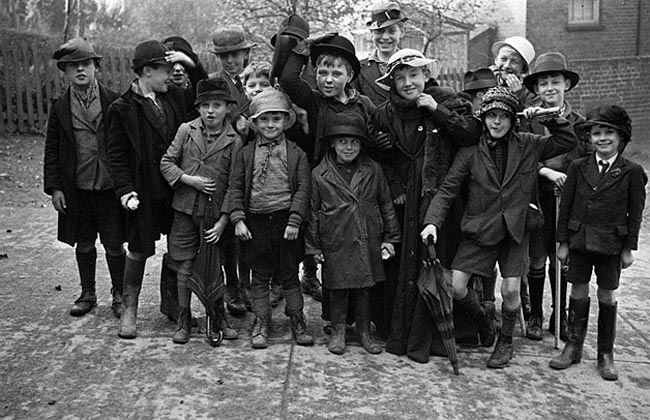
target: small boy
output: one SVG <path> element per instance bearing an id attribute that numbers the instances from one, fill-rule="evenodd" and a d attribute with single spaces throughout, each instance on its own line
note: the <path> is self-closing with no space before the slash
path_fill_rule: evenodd
<path id="1" fill-rule="evenodd" d="M 646 196 L 645 189 L 647 177 L 642 167 L 621 155 L 631 138 L 632 126 L 627 112 L 619 105 L 600 105 L 587 112 L 587 121 L 577 125 L 578 130 L 586 130 L 596 153 L 571 162 L 562 194 L 556 241 L 560 242 L 557 258 L 564 262 L 570 260 L 567 278 L 572 284 L 569 306 L 569 338 L 561 354 L 551 360 L 550 367 L 557 369 L 567 369 L 571 364 L 580 362 L 587 329 L 590 303 L 589 292 L 589 282 L 594 268 L 597 276 L 599 309 L 598 317 L 597 362 L 600 375 L 604 380 L 617 380 L 618 376 L 613 357 L 613 348 L 616 332 L 617 305 L 615 291 L 619 286 L 620 270 L 628 268 L 634 261 L 632 251 L 637 249 L 640 228 Z"/>
<path id="2" fill-rule="evenodd" d="M 269 283 L 274 276 L 281 282 L 286 305 L 285 312 L 289 317 L 293 335 L 298 345 L 312 345 L 314 340 L 307 328 L 303 312 L 303 299 L 298 278 L 298 265 L 304 254 L 303 243 L 300 228 L 307 215 L 309 203 L 309 164 L 305 153 L 294 143 L 287 141 L 284 131 L 295 123 L 296 117 L 287 99 L 282 92 L 275 89 L 261 92 L 250 104 L 251 120 L 258 135 L 256 140 L 243 147 L 237 156 L 234 170 L 230 179 L 230 219 L 235 227 L 235 234 L 244 244 L 243 257 L 252 270 L 251 294 L 253 311 L 255 315 L 251 339 L 252 348 L 266 348 L 271 316 L 269 297 Z"/>
<path id="3" fill-rule="evenodd" d="M 478 145 L 460 149 L 442 185 L 431 201 L 424 220 L 425 227 L 420 235 L 424 243 L 432 236 L 434 241 L 451 204 L 465 183 L 468 194 L 467 205 L 461 221 L 462 239 L 452 265 L 452 277 L 455 303 L 465 308 L 480 325 L 481 341 L 493 334 L 493 327 L 482 310 L 475 294 L 468 291 L 467 284 L 472 274 L 487 276 L 492 274 L 497 260 L 503 278 L 502 291 L 502 328 L 495 349 L 486 365 L 491 368 L 502 368 L 508 366 L 513 353 L 512 336 L 520 305 L 520 283 L 528 268 L 528 219 L 532 217 L 530 204 L 534 198 L 538 161 L 566 152 L 575 147 L 576 138 L 570 123 L 559 117 L 546 122 L 550 135 L 542 136 L 514 131 L 516 114 L 520 106 L 517 96 L 507 87 L 494 87 L 484 95 L 480 113 L 485 129 Z M 529 108 L 523 111 L 528 118 L 535 115 L 539 108 Z"/>
<path id="4" fill-rule="evenodd" d="M 171 258 L 180 264 L 177 275 L 179 310 L 177 329 L 172 338 L 174 343 L 186 344 L 190 337 L 190 309 L 191 291 L 189 287 L 189 278 L 192 272 L 193 262 L 196 258 L 202 235 L 207 244 L 217 244 L 228 223 L 227 198 L 228 177 L 237 152 L 241 149 L 241 141 L 226 117 L 235 104 L 225 80 L 217 78 L 202 80 L 198 83 L 196 104 L 201 117 L 180 126 L 174 140 L 161 160 L 160 167 L 161 173 L 174 190 L 173 202 L 174 217 L 168 242 L 168 251 Z M 214 319 L 215 332 L 224 331 L 224 338 L 232 339 L 237 337 L 231 330 L 223 331 L 226 325 L 222 299 L 216 305 L 217 313 L 209 315 Z M 212 215 L 216 221 L 213 225 L 207 225 L 206 217 Z M 221 270 L 214 275 L 221 276 Z"/>
<path id="5" fill-rule="evenodd" d="M 364 349 L 372 354 L 379 354 L 383 349 L 372 337 L 370 331 L 370 290 L 376 284 L 385 280 L 381 254 L 386 258 L 396 255 L 393 244 L 400 241 L 400 230 L 387 183 L 380 165 L 361 153 L 362 147 L 368 143 L 365 124 L 361 116 L 355 113 L 342 113 L 334 116 L 323 139 L 330 144 L 330 151 L 312 172 L 311 208 L 306 246 L 307 254 L 312 254 L 317 262 L 322 264 L 324 286 L 330 289 L 330 299 L 332 330 L 328 348 L 333 354 L 343 354 L 345 350 L 345 339 L 348 298 L 356 300 L 356 326 Z"/>

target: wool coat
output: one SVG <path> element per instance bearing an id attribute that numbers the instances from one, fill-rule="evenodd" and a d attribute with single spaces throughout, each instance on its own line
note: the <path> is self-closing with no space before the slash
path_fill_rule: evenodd
<path id="1" fill-rule="evenodd" d="M 370 287 L 385 280 L 381 254 L 381 242 L 398 243 L 400 240 L 400 228 L 387 184 L 379 164 L 365 156 L 359 156 L 359 165 L 349 185 L 335 167 L 335 157 L 331 151 L 312 172 L 312 181 L 311 208 L 306 239 L 306 254 L 323 254 L 324 258 L 322 279 L 325 287 L 332 289 L 353 289 Z"/>
<path id="2" fill-rule="evenodd" d="M 44 192 L 51 196 L 54 190 L 60 190 L 64 193 L 67 207 L 66 214 L 58 214 L 58 240 L 74 246 L 78 239 L 76 235 L 79 216 L 79 209 L 77 191 L 75 184 L 76 156 L 76 143 L 72 127 L 71 104 L 71 91 L 69 87 L 54 103 L 49 114 L 46 137 L 44 159 Z M 98 92 L 101 104 L 104 122 L 104 142 L 108 138 L 108 124 L 106 120 L 106 115 L 110 104 L 119 97 L 119 93 L 108 88 L 98 83 Z M 98 147 L 99 158 L 108 163 L 107 143 L 100 143 Z"/>
<path id="3" fill-rule="evenodd" d="M 379 106 L 388 99 L 388 91 L 375 82 L 379 78 L 384 75 L 380 62 L 375 59 L 366 58 L 360 61 L 360 73 L 356 79 L 350 84 L 360 93 L 368 97 L 372 101 L 375 106 Z"/>
<path id="4" fill-rule="evenodd" d="M 619 155 L 607 173 L 601 177 L 594 154 L 577 160 L 570 165 L 561 200 L 556 240 L 562 243 L 568 243 L 570 249 L 585 252 L 610 255 L 619 255 L 623 249 L 637 250 L 639 233 L 646 197 L 645 186 L 647 182 L 647 175 L 641 166 Z"/>

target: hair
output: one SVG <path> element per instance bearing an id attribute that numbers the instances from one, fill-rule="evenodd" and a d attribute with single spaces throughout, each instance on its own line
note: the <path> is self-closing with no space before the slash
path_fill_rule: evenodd
<path id="1" fill-rule="evenodd" d="M 242 82 L 245 84 L 250 77 L 265 78 L 270 79 L 271 64 L 267 62 L 263 61 L 253 61 L 246 66 L 241 75 Z"/>
<path id="2" fill-rule="evenodd" d="M 335 66 L 338 60 L 344 66 L 349 74 L 352 75 L 355 73 L 350 62 L 344 57 L 342 55 L 338 55 L 330 53 L 326 53 L 318 56 L 316 60 L 316 66 L 322 65 L 327 66 Z"/>

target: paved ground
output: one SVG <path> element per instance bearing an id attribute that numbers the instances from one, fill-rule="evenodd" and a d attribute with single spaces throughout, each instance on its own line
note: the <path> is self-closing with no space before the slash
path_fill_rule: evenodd
<path id="1" fill-rule="evenodd" d="M 0 419 L 464 419 L 647 419 L 650 406 L 650 313 L 645 298 L 650 295 L 650 228 L 646 222 L 635 265 L 624 272 L 619 295 L 618 335 L 615 350 L 621 380 L 612 383 L 601 380 L 595 367 L 597 304 L 592 302 L 590 325 L 582 363 L 560 372 L 549 369 L 548 360 L 560 350 L 553 349 L 553 337 L 547 333 L 542 343 L 515 337 L 515 357 L 510 367 L 498 372 L 485 368 L 489 350 L 463 350 L 460 354 L 461 376 L 453 376 L 447 359 L 433 358 L 425 365 L 387 353 L 372 357 L 353 344 L 344 356 L 329 355 L 319 315 L 319 304 L 306 297 L 308 323 L 317 336 L 317 344 L 309 349 L 292 345 L 282 305 L 275 309 L 271 345 L 267 350 L 251 350 L 248 340 L 251 317 L 234 320 L 242 338 L 215 349 L 208 346 L 201 333 L 194 331 L 191 343 L 182 346 L 171 343 L 173 325 L 158 312 L 158 287 L 162 246 L 148 265 L 139 315 L 139 338 L 130 341 L 117 338 L 117 320 L 111 315 L 108 275 L 101 251 L 98 266 L 99 306 L 83 318 L 69 317 L 68 308 L 78 294 L 78 282 L 72 248 L 56 242 L 55 211 L 40 197 L 17 207 L 3 190 L 0 196 L 0 256 L 0 294 Z M 201 314 L 200 304 L 194 302 L 194 314 Z"/>

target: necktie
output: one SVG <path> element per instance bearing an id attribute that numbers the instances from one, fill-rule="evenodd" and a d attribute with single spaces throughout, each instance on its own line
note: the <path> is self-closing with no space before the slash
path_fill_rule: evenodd
<path id="1" fill-rule="evenodd" d="M 239 93 L 244 94 L 244 91 L 243 84 L 239 75 L 234 76 L 235 86 L 239 92 Z"/>
<path id="2" fill-rule="evenodd" d="M 610 164 L 607 161 L 599 160 L 598 164 L 601 168 L 600 173 L 600 178 L 602 179 L 605 175 Z"/>

